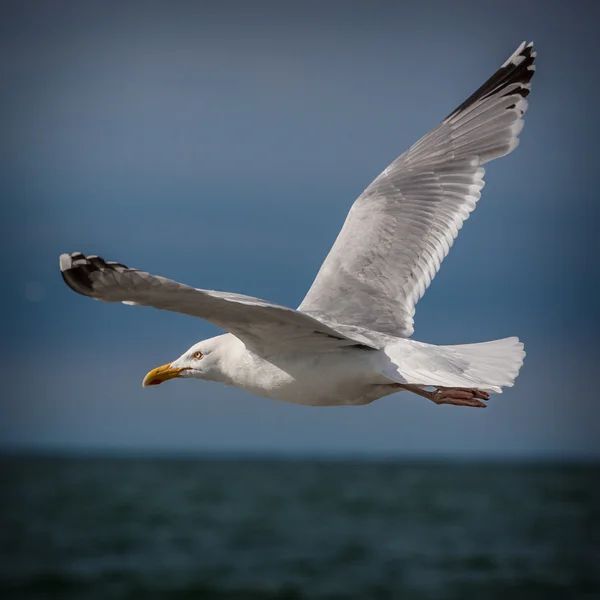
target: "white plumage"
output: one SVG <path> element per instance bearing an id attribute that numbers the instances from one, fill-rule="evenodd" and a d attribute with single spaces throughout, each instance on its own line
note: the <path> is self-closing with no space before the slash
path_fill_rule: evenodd
<path id="1" fill-rule="evenodd" d="M 195 344 L 177 360 L 148 374 L 144 385 L 152 385 L 174 377 L 196 377 L 234 385 L 263 396 L 309 405 L 364 404 L 404 388 L 438 402 L 482 407 L 490 392 L 498 393 L 514 382 L 524 357 L 523 345 L 515 338 L 469 345 L 435 346 L 407 339 L 413 332 L 415 306 L 431 282 L 463 224 L 480 199 L 485 163 L 515 150 L 527 105 L 536 52 L 525 41 L 489 80 L 436 127 L 386 168 L 356 200 L 338 237 L 301 305 L 295 310 L 247 296 L 198 289 L 93 256 L 76 253 L 59 257 L 63 280 L 76 292 L 104 301 L 150 306 L 207 319 L 230 333 Z"/>

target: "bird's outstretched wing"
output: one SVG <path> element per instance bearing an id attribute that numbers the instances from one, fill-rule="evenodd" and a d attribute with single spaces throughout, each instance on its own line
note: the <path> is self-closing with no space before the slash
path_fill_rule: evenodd
<path id="1" fill-rule="evenodd" d="M 62 276 L 67 285 L 77 293 L 107 302 L 123 302 L 128 304 L 149 306 L 202 318 L 236 335 L 251 349 L 266 357 L 274 353 L 299 351 L 326 352 L 348 346 L 372 347 L 359 340 L 352 339 L 317 320 L 298 311 L 252 297 L 236 294 L 197 289 L 165 278 L 127 267 L 117 262 L 106 261 L 97 256 L 86 256 L 80 253 L 60 255 L 60 267 Z"/>
<path id="2" fill-rule="evenodd" d="M 497 72 L 438 126 L 422 138 L 381 173 L 355 202 L 338 237 L 299 309 L 327 322 L 359 326 L 386 334 L 408 337 L 413 333 L 413 318 L 416 304 L 432 281 L 464 221 L 475 207 L 483 185 L 484 163 L 507 154 L 516 148 L 535 66 L 533 44 L 523 43 Z"/>

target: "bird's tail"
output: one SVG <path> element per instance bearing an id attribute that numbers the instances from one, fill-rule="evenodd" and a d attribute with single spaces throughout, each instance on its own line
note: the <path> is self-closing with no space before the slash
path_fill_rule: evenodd
<path id="1" fill-rule="evenodd" d="M 454 350 L 467 360 L 468 365 L 464 373 L 465 377 L 477 384 L 471 386 L 481 388 L 481 384 L 485 384 L 485 388 L 496 393 L 500 393 L 502 387 L 512 387 L 525 358 L 524 344 L 515 336 L 487 342 L 462 345 L 447 346 L 445 347 Z"/>
<path id="2" fill-rule="evenodd" d="M 416 385 L 473 388 L 493 393 L 502 393 L 502 387 L 509 387 L 513 385 L 525 358 L 524 346 L 516 336 L 487 342 L 448 346 L 435 346 L 405 339 L 401 344 L 388 346 L 385 351 L 390 361 L 383 374 L 394 381 Z"/>

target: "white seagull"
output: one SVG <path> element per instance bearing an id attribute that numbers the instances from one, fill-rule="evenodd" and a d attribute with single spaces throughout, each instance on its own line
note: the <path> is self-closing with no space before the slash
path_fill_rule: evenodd
<path id="1" fill-rule="evenodd" d="M 490 393 L 501 393 L 503 387 L 512 386 L 525 357 L 522 343 L 515 337 L 468 345 L 438 346 L 411 340 L 415 307 L 440 267 L 463 223 L 480 198 L 486 162 L 512 152 L 518 144 L 534 69 L 533 44 L 523 42 L 498 71 L 460 106 L 382 172 L 353 203 L 343 227 L 311 287 L 297 310 L 245 295 L 199 289 L 95 256 L 76 253 L 60 255 L 60 267 L 65 283 L 76 292 L 103 301 L 149 306 L 202 318 L 229 332 L 197 343 L 171 363 L 150 371 L 143 380 L 143 386 L 153 386 L 175 377 L 210 380 L 238 387 L 263 397 L 311 406 L 362 405 L 404 389 L 437 403 L 485 408 Z"/>

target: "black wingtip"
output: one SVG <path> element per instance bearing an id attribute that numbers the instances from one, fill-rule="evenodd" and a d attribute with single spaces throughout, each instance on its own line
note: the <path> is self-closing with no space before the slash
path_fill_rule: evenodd
<path id="1" fill-rule="evenodd" d="M 59 264 L 62 277 L 65 283 L 74 291 L 82 295 L 94 297 L 92 273 L 108 270 L 127 269 L 125 265 L 112 261 L 106 261 L 98 256 L 92 255 L 86 256 L 79 252 L 74 252 L 70 254 L 61 254 L 59 258 Z"/>
<path id="2" fill-rule="evenodd" d="M 449 115 L 446 120 L 465 110 L 478 101 L 497 93 L 514 84 L 519 84 L 517 88 L 509 91 L 507 95 L 520 94 L 524 99 L 530 92 L 530 83 L 535 71 L 535 59 L 537 54 L 533 49 L 533 42 L 528 43 L 524 41 L 496 72 L 478 89 Z"/>

